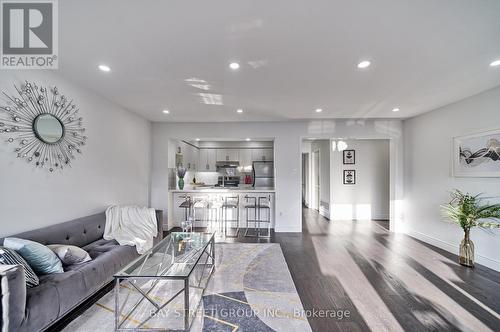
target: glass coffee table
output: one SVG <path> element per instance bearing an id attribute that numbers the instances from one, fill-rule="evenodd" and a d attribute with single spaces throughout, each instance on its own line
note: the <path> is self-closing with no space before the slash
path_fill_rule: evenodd
<path id="1" fill-rule="evenodd" d="M 138 258 L 114 275 L 115 281 L 115 331 L 143 330 L 154 331 L 176 331 L 189 330 L 203 296 L 204 291 L 215 267 L 215 233 L 177 232 L 172 232 L 153 248 Z"/>

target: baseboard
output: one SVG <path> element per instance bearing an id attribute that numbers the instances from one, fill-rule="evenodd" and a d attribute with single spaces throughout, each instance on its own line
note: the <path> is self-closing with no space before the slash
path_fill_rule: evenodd
<path id="1" fill-rule="evenodd" d="M 458 254 L 458 244 L 452 244 L 447 242 L 425 234 L 411 230 L 407 230 L 406 234 L 417 239 L 435 246 L 441 249 L 445 250 L 454 254 Z M 480 264 L 500 272 L 500 261 L 490 258 L 480 254 L 476 253 L 475 256 L 476 257 L 475 261 Z"/>

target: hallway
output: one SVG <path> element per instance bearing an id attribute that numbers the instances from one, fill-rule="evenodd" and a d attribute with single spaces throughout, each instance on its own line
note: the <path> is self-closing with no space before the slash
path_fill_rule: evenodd
<path id="1" fill-rule="evenodd" d="M 396 331 L 461 330 L 479 331 L 498 330 L 500 323 L 500 273 L 480 266 L 470 270 L 457 264 L 455 256 L 405 235 L 390 233 L 376 222 L 362 221 L 328 221 L 312 209 L 303 208 L 303 234 L 275 233 L 275 241 L 280 243 L 305 309 L 342 310 L 343 319 L 313 317 L 309 319 L 313 331 L 348 331 L 385 330 Z"/>

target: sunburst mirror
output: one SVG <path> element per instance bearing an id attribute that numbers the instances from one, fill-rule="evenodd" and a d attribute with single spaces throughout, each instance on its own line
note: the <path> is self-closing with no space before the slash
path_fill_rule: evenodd
<path id="1" fill-rule="evenodd" d="M 5 105 L 0 105 L 0 134 L 6 135 L 6 142 L 15 146 L 14 150 L 18 158 L 24 159 L 36 167 L 45 168 L 50 172 L 70 166 L 77 153 L 81 153 L 81 149 L 87 138 L 84 133 L 82 118 L 78 116 L 79 109 L 73 102 L 60 93 L 56 87 L 50 88 L 39 86 L 34 83 L 27 82 L 19 87 L 14 86 L 17 94 L 13 95 L 3 92 Z"/>

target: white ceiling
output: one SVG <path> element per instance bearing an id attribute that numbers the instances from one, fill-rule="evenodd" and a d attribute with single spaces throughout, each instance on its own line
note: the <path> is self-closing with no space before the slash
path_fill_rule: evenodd
<path id="1" fill-rule="evenodd" d="M 489 67 L 490 62 L 500 57 L 500 0 L 434 0 L 272 0 L 152 0 L 146 1 L 126 0 L 59 0 L 60 32 L 60 74 L 153 121 L 240 121 L 333 118 L 405 118 L 434 109 L 496 86 L 500 85 L 500 67 Z M 199 93 L 222 95 L 223 105 L 205 105 Z M 191 86 L 185 80 L 191 78 L 203 79 L 211 88 L 207 91 Z M 365 59 L 372 60 L 372 66 L 365 70 L 356 69 L 357 62 Z M 103 62 L 113 69 L 110 73 L 100 72 L 96 67 Z M 238 72 L 231 71 L 227 65 L 234 60 L 242 65 Z M 396 114 L 390 111 L 397 106 L 402 110 Z M 170 110 L 169 116 L 161 113 L 166 107 Z M 235 113 L 238 107 L 246 111 L 242 114 Z M 323 108 L 322 114 L 315 113 L 315 108 Z"/>

